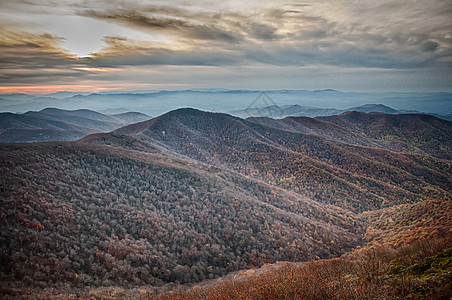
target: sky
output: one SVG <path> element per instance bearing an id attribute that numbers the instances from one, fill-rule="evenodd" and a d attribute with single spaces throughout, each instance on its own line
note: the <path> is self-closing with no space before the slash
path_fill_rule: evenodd
<path id="1" fill-rule="evenodd" d="M 198 88 L 254 89 L 259 90 L 284 89 L 335 89 L 345 91 L 370 92 L 398 91 L 415 92 L 452 92 L 452 0 L 400 0 L 396 1 L 342 0 L 291 1 L 283 0 L 214 1 L 200 0 L 147 1 L 141 0 L 72 0 L 0 0 L 0 93 L 49 93 L 59 91 L 76 91 L 95 92 L 109 90 L 172 90 Z"/>

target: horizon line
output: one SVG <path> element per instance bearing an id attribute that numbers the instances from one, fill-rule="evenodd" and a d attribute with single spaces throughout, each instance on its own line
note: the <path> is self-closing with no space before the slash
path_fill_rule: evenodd
<path id="1" fill-rule="evenodd" d="M 107 89 L 100 91 L 82 91 L 60 90 L 53 92 L 46 92 L 42 93 L 36 92 L 35 93 L 29 92 L 1 92 L 1 86 L 0 89 L 0 95 L 17 95 L 40 96 L 48 96 L 63 93 L 68 93 L 76 95 L 85 94 L 89 95 L 98 94 L 128 94 L 126 93 L 142 94 L 164 92 L 198 92 L 202 93 L 223 92 L 278 92 L 282 91 L 305 92 L 330 92 L 347 93 L 370 94 L 383 94 L 387 93 L 406 94 L 442 94 L 440 93 L 452 94 L 452 91 L 410 91 L 394 91 L 390 90 L 384 91 L 365 91 L 343 90 L 330 88 L 320 89 L 246 89 L 210 88 L 199 88 L 177 89 L 157 89 L 117 90 L 113 89 L 109 90 Z"/>

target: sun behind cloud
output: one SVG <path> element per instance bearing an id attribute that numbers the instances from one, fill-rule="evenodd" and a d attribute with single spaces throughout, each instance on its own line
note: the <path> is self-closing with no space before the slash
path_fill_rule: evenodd
<path id="1" fill-rule="evenodd" d="M 330 0 L 320 1 L 306 1 L 301 4 L 289 4 L 283 1 L 249 1 L 245 3 L 230 1 L 215 3 L 199 0 L 188 3 L 181 1 L 104 1 L 96 2 L 74 1 L 70 3 L 32 0 L 25 2 L 7 0 L 0 2 L 1 86 L 75 85 L 79 84 L 93 86 L 146 84 L 150 86 L 192 86 L 265 89 L 280 89 L 333 88 L 345 90 L 390 90 L 447 91 L 451 89 L 452 73 L 452 41 L 450 34 L 452 4 L 441 0 L 404 2 L 387 0 L 377 2 L 365 0 L 355 4 Z M 335 78 L 328 70 L 334 69 Z"/>

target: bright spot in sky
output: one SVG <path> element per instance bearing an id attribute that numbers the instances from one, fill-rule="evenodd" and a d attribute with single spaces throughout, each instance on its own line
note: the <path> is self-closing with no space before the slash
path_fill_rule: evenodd
<path id="1" fill-rule="evenodd" d="M 65 39 L 60 46 L 73 54 L 74 54 L 80 57 L 86 57 L 101 50 L 105 45 L 102 39 L 107 36 L 121 36 L 133 39 L 150 39 L 150 36 L 135 30 L 110 23 L 86 17 L 78 16 L 65 16 L 47 15 L 42 23 L 44 25 L 45 31 Z"/>

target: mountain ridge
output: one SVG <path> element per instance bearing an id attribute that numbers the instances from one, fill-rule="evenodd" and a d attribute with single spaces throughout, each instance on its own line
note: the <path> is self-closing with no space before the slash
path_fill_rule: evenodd
<path id="1" fill-rule="evenodd" d="M 450 235 L 452 207 L 452 160 L 418 151 L 420 140 L 429 147 L 435 142 L 449 150 L 452 123 L 430 116 L 351 112 L 329 117 L 288 117 L 284 119 L 256 118 L 243 119 L 225 114 L 182 108 L 142 122 L 125 126 L 108 133 L 95 133 L 73 142 L 0 143 L 0 219 L 0 291 L 33 287 L 71 290 L 90 289 L 96 287 L 174 289 L 176 284 L 195 284 L 236 272 L 282 261 L 303 262 L 314 260 L 305 265 L 336 266 L 338 262 L 359 267 L 363 259 L 348 261 L 338 257 L 372 254 L 382 243 L 388 249 L 418 240 Z M 383 138 L 391 132 L 391 139 L 413 146 L 406 151 L 388 150 Z M 406 123 L 409 134 L 399 128 Z"/>
<path id="2" fill-rule="evenodd" d="M 388 92 L 384 93 L 358 92 L 339 92 L 296 90 L 223 90 L 165 90 L 143 91 L 110 91 L 87 94 L 79 93 L 67 94 L 76 98 L 53 98 L 47 95 L 15 95 L 0 94 L 0 111 L 19 112 L 24 112 L 32 110 L 40 110 L 46 107 L 56 107 L 66 109 L 72 109 L 85 108 L 97 111 L 139 111 L 154 116 L 182 107 L 190 106 L 203 110 L 225 112 L 245 109 L 247 104 L 251 104 L 260 94 L 265 93 L 279 106 L 295 104 L 312 107 L 329 108 L 333 107 L 340 110 L 371 103 L 380 103 L 398 110 L 406 111 L 406 109 L 414 110 L 424 113 L 451 115 L 452 93 L 406 93 Z M 267 106 L 267 104 L 259 102 L 257 106 Z M 250 114 L 239 116 L 244 118 Z"/>
<path id="3" fill-rule="evenodd" d="M 354 197 L 373 199 L 365 205 L 373 205 L 371 201 L 379 201 L 372 186 L 379 186 L 383 189 L 387 189 L 386 185 L 393 185 L 394 180 L 412 180 L 416 177 L 412 173 L 425 173 L 427 178 L 436 177 L 443 186 L 434 197 L 446 197 L 449 184 L 445 178 L 449 175 L 443 170 L 430 175 L 423 163 L 416 156 L 417 152 L 400 153 L 389 151 L 385 144 L 379 144 L 350 130 L 350 128 L 335 127 L 331 122 L 323 123 L 348 133 L 353 139 L 353 143 L 312 132 L 293 132 L 274 128 L 248 120 L 241 119 L 223 114 L 202 112 L 194 109 L 180 109 L 142 123 L 129 125 L 114 132 L 129 135 L 149 143 L 159 145 L 171 152 L 214 165 L 234 169 L 246 175 L 260 176 L 264 180 L 283 183 L 297 172 L 297 183 L 288 183 L 293 189 L 310 198 L 327 198 L 317 191 L 304 188 L 301 182 L 309 182 L 308 186 L 323 185 L 346 192 L 345 186 L 354 191 Z M 390 196 L 395 201 L 417 197 L 423 193 L 421 189 L 405 186 L 409 189 L 399 191 L 397 196 Z M 443 131 L 448 137 L 452 122 L 440 121 L 438 125 L 444 125 Z M 357 113 L 362 117 L 383 119 L 388 115 Z M 442 139 L 442 145 L 451 149 L 450 140 Z M 339 197 L 330 195 L 331 204 L 339 201 Z M 429 179 L 423 183 L 416 179 L 420 186 L 430 186 Z M 358 186 L 345 183 L 359 181 Z M 440 120 L 435 117 L 427 117 L 427 120 Z M 383 177 L 371 175 L 377 172 Z M 417 119 L 417 115 L 406 117 Z M 402 169 L 396 169 L 390 165 L 397 166 Z M 308 177 L 310 173 L 319 175 Z M 317 120 L 303 119 L 320 123 Z M 279 123 L 285 120 L 272 120 Z M 349 115 L 341 115 L 343 119 Z M 393 169 L 388 173 L 387 168 Z"/>
<path id="4" fill-rule="evenodd" d="M 229 113 L 236 116 L 244 118 L 251 117 L 270 117 L 278 119 L 293 116 L 317 117 L 337 115 L 348 112 L 353 111 L 369 113 L 403 114 L 428 114 L 448 121 L 452 121 L 451 115 L 444 115 L 432 113 L 425 113 L 417 111 L 410 111 L 402 109 L 400 111 L 383 104 L 365 104 L 358 106 L 344 109 L 330 108 L 322 108 L 310 106 L 305 106 L 297 104 L 279 106 L 273 103 L 272 105 L 259 107 L 249 107 L 245 109 L 229 111 Z"/>
<path id="5" fill-rule="evenodd" d="M 65 110 L 54 108 L 46 108 L 40 111 L 30 111 L 23 114 L 4 113 L 0 113 L 0 142 L 33 142 L 59 140 L 77 140 L 89 134 L 97 132 L 108 132 L 125 125 L 149 118 L 149 116 L 139 113 L 131 113 L 111 115 L 106 115 L 90 110 L 85 109 L 71 110 Z"/>

